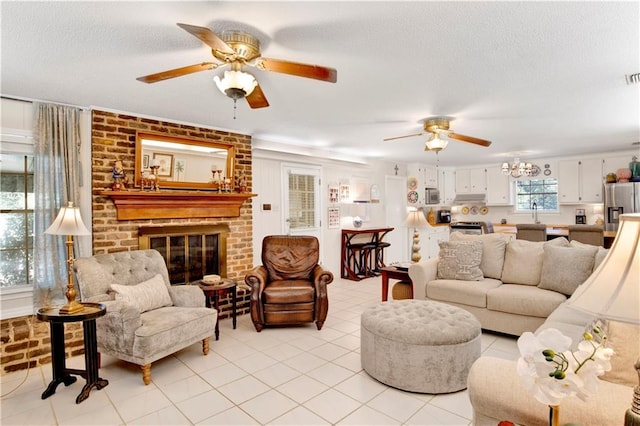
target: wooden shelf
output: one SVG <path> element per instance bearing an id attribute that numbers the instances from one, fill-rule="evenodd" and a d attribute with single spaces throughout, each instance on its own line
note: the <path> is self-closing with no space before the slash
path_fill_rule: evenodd
<path id="1" fill-rule="evenodd" d="M 158 191 L 154 192 L 140 191 L 112 191 L 108 190 L 99 192 L 99 195 L 111 198 L 115 204 L 118 220 L 159 219 L 188 218 L 240 217 L 240 208 L 246 200 L 257 195 L 250 193 L 220 193 L 205 191 Z"/>

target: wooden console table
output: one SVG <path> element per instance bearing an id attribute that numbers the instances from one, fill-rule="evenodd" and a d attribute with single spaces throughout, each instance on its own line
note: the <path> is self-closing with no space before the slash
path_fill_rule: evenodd
<path id="1" fill-rule="evenodd" d="M 341 277 L 344 278 L 356 281 L 360 281 L 362 278 L 351 267 L 349 260 L 352 253 L 351 252 L 352 239 L 358 235 L 369 234 L 371 235 L 370 243 L 375 244 L 380 243 L 386 234 L 394 229 L 393 227 L 381 227 L 378 228 L 342 229 L 341 246 Z"/>

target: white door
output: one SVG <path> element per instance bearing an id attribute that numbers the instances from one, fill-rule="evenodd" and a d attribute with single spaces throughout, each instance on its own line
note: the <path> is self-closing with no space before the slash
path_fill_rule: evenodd
<path id="1" fill-rule="evenodd" d="M 320 185 L 321 171 L 320 167 L 285 164 L 282 169 L 283 173 L 283 198 L 282 202 L 283 208 L 283 231 L 289 235 L 309 235 L 314 236 L 321 240 L 321 206 Z"/>
<path id="2" fill-rule="evenodd" d="M 393 262 L 405 262 L 409 260 L 409 252 L 408 233 L 406 225 L 407 207 L 406 192 L 407 194 L 407 181 L 405 177 L 401 176 L 385 176 L 385 203 L 386 225 L 394 227 L 394 231 L 389 232 L 384 239 L 391 244 L 385 251 L 385 263 L 389 264 Z"/>

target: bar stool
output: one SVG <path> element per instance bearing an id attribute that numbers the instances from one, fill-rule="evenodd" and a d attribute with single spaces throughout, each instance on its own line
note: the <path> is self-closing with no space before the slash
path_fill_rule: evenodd
<path id="1" fill-rule="evenodd" d="M 379 273 L 382 268 L 386 266 L 384 262 L 384 248 L 390 247 L 390 243 L 382 241 L 375 243 L 375 265 L 373 269 L 375 273 Z"/>

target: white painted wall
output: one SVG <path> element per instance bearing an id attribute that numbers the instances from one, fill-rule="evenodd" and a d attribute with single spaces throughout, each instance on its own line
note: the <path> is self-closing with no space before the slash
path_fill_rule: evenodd
<path id="1" fill-rule="evenodd" d="M 262 239 L 268 235 L 283 234 L 281 196 L 282 192 L 281 167 L 282 163 L 320 166 L 322 170 L 321 195 L 321 214 L 322 226 L 320 242 L 322 246 L 321 263 L 339 277 L 340 257 L 341 229 L 352 227 L 353 216 L 358 215 L 364 220 L 363 227 L 386 226 L 384 199 L 385 174 L 395 174 L 394 163 L 379 162 L 365 165 L 356 163 L 336 161 L 301 155 L 253 150 L 253 192 L 258 194 L 253 200 L 253 225 L 254 263 L 260 264 Z M 381 203 L 363 204 L 342 203 L 337 205 L 340 209 L 341 221 L 341 228 L 329 229 L 328 224 L 328 186 L 351 181 L 366 182 L 370 185 L 376 184 L 381 192 Z M 264 210 L 264 204 L 270 204 L 271 210 Z"/>

